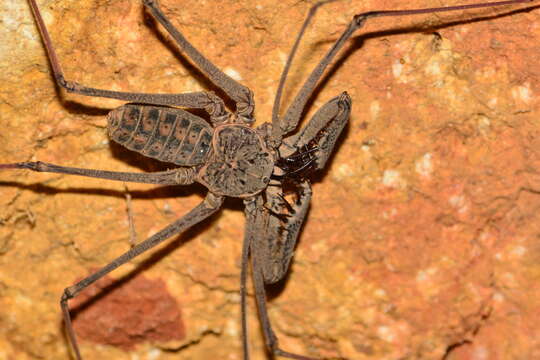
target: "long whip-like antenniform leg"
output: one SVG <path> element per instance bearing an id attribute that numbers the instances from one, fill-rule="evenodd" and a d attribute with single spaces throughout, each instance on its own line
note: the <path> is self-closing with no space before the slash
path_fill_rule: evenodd
<path id="1" fill-rule="evenodd" d="M 60 63 L 51 39 L 35 0 L 28 0 L 33 13 L 49 58 L 54 77 L 58 85 L 69 92 L 94 97 L 100 97 L 118 99 L 138 103 L 143 103 L 157 105 L 179 106 L 184 107 L 206 109 L 213 117 L 218 118 L 222 117 L 225 113 L 223 101 L 211 92 L 196 92 L 180 94 L 161 94 L 126 92 L 121 92 L 88 87 L 65 79 Z"/>
<path id="2" fill-rule="evenodd" d="M 281 75 L 277 90 L 275 96 L 272 111 L 272 123 L 274 128 L 279 128 L 279 111 L 281 99 L 286 79 L 291 65 L 299 45 L 308 26 L 311 20 L 314 16 L 319 7 L 323 5 L 338 0 L 327 0 L 325 1 L 321 1 L 317 3 L 311 7 L 305 20 L 298 34 L 294 44 L 290 52 L 283 70 Z"/>
<path id="3" fill-rule="evenodd" d="M 279 118 L 279 97 L 281 93 L 284 81 L 280 82 L 280 87 L 277 92 L 273 110 L 273 129 L 272 140 L 278 142 L 282 139 L 283 136 L 295 129 L 297 125 L 305 106 L 317 83 L 320 79 L 325 69 L 355 31 L 363 27 L 366 21 L 371 18 L 387 16 L 400 16 L 435 13 L 481 8 L 526 3 L 530 2 L 535 0 L 511 0 L 507 1 L 490 2 L 456 6 L 403 10 L 374 11 L 358 14 L 354 16 L 350 24 L 312 72 L 300 90 L 287 110 L 283 118 Z M 284 71 L 285 75 L 294 56 L 299 42 L 303 35 L 305 28 L 315 14 L 315 10 L 322 5 L 330 1 L 324 1 L 316 4 L 312 7 L 307 17 L 290 54 Z"/>
<path id="4" fill-rule="evenodd" d="M 8 164 L 0 164 L 0 170 L 9 169 L 25 169 L 40 172 L 45 172 L 66 174 L 105 179 L 128 182 L 167 185 L 188 185 L 193 183 L 196 175 L 196 168 L 179 168 L 172 170 L 149 173 L 142 173 L 120 172 L 103 170 L 87 169 L 67 167 L 38 161 L 36 162 L 23 162 Z"/>
<path id="5" fill-rule="evenodd" d="M 79 348 L 73 328 L 69 311 L 68 301 L 74 297 L 84 289 L 110 272 L 146 251 L 154 247 L 174 235 L 183 231 L 207 218 L 216 212 L 221 206 L 223 202 L 223 197 L 209 193 L 201 203 L 188 213 L 178 220 L 144 241 L 134 247 L 91 275 L 85 278 L 74 285 L 65 289 L 60 301 L 67 333 L 69 339 L 73 347 L 77 360 L 82 360 Z"/>

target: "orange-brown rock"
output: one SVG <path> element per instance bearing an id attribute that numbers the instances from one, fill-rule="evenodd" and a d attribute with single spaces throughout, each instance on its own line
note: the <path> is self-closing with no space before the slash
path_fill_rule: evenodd
<path id="1" fill-rule="evenodd" d="M 346 90 L 353 100 L 352 119 L 328 167 L 315 184 L 312 204 L 287 282 L 272 292 L 270 315 L 283 349 L 319 358 L 369 359 L 472 360 L 540 359 L 540 11 L 534 1 L 532 11 L 516 10 L 527 6 L 373 20 L 351 40 L 314 95 L 307 117 L 329 99 Z M 194 207 L 206 192 L 201 186 L 166 188 L 122 183 L 18 170 L 0 172 L 0 359 L 69 359 L 69 347 L 62 332 L 59 302 L 63 289 L 130 248 L 125 196 L 131 194 L 138 241 L 148 237 Z M 131 153 L 107 140 L 106 113 L 122 102 L 67 94 L 56 89 L 40 39 L 25 1 L 6 1 L 0 5 L 2 40 L 0 44 L 0 163 L 37 160 L 78 167 L 127 171 L 158 171 L 171 166 Z M 136 270 L 148 281 L 163 284 L 163 297 L 173 297 L 180 310 L 186 335 L 167 339 L 150 337 L 129 348 L 80 339 L 84 359 L 242 359 L 238 288 L 244 219 L 241 200 L 228 200 L 220 214 L 110 275 L 117 280 Z M 125 91 L 184 92 L 212 88 L 181 54 L 135 0 L 39 1 L 67 78 L 94 87 Z M 237 0 L 233 1 L 160 0 L 165 13 L 210 60 L 254 90 L 258 124 L 270 120 L 272 103 L 287 53 L 312 1 Z M 355 14 L 367 10 L 453 5 L 474 1 L 352 0 L 332 3 L 320 9 L 293 64 L 283 102 L 288 105 L 310 71 Z M 250 296 L 249 318 L 252 359 L 266 359 L 254 304 Z"/>

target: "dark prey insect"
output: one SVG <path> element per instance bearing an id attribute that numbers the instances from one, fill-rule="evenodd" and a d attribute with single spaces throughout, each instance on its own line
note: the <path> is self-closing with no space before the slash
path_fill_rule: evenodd
<path id="1" fill-rule="evenodd" d="M 150 173 L 134 173 L 75 168 L 40 162 L 24 162 L 0 165 L 0 169 L 26 169 L 41 172 L 69 174 L 128 182 L 168 185 L 188 185 L 198 181 L 209 189 L 203 201 L 188 213 L 176 221 L 137 245 L 91 275 L 64 290 L 60 301 L 67 333 L 77 360 L 82 358 L 72 325 L 68 302 L 85 288 L 118 267 L 167 239 L 202 221 L 218 211 L 226 196 L 241 198 L 245 205 L 246 226 L 242 252 L 241 291 L 242 323 L 244 359 L 249 359 L 246 317 L 246 282 L 248 261 L 251 260 L 256 302 L 267 348 L 271 354 L 295 359 L 308 360 L 313 358 L 281 350 L 267 314 L 265 285 L 277 282 L 287 274 L 301 226 L 304 221 L 312 194 L 309 177 L 313 172 L 323 169 L 333 151 L 336 142 L 348 120 L 351 108 L 351 98 L 344 92 L 325 103 L 309 121 L 305 127 L 295 132 L 307 102 L 324 71 L 353 33 L 364 25 L 366 20 L 374 17 L 412 15 L 523 3 L 531 0 L 515 0 L 439 8 L 392 11 L 374 11 L 355 15 L 351 22 L 313 71 L 283 115 L 280 115 L 280 101 L 288 71 L 302 37 L 309 23 L 320 6 L 333 0 L 318 2 L 311 9 L 295 41 L 283 71 L 275 98 L 271 121 L 255 128 L 250 127 L 255 122 L 253 94 L 250 90 L 222 72 L 189 43 L 161 10 L 156 0 L 143 0 L 143 4 L 156 21 L 163 26 L 179 47 L 202 72 L 236 104 L 235 112 L 230 112 L 225 106 L 223 100 L 211 92 L 204 91 L 179 94 L 155 94 L 120 92 L 93 88 L 65 79 L 53 45 L 35 0 L 29 0 L 47 52 L 55 79 L 58 85 L 70 92 L 88 96 L 124 100 L 130 102 L 113 110 L 107 115 L 109 137 L 129 149 L 158 160 L 179 165 L 173 170 Z M 207 113 L 208 121 L 181 108 L 202 109 Z M 285 186 L 296 194 L 293 200 L 286 200 L 284 193 Z"/>

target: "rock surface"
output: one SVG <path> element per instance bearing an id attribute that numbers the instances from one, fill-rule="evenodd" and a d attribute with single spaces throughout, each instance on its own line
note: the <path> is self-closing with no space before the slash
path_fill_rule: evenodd
<path id="1" fill-rule="evenodd" d="M 373 20 L 348 43 L 315 95 L 306 118 L 330 98 L 346 90 L 354 100 L 350 124 L 329 167 L 315 182 L 312 205 L 287 282 L 274 290 L 268 308 L 283 349 L 318 358 L 457 360 L 540 359 L 540 64 L 540 9 L 518 11 L 522 6 Z M 130 248 L 125 194 L 131 194 L 138 242 L 151 235 L 194 207 L 206 192 L 201 186 L 165 188 L 49 174 L 20 171 L 0 172 L 0 359 L 69 359 L 69 347 L 63 334 L 59 301 L 62 290 Z M 242 359 L 238 288 L 241 245 L 244 224 L 241 200 L 227 200 L 224 209 L 216 216 L 111 274 L 112 278 L 132 277 L 163 298 L 137 307 L 135 296 L 146 287 L 126 289 L 125 317 L 136 316 L 142 329 L 151 329 L 171 319 L 159 320 L 159 304 L 177 304 L 179 327 L 160 337 L 108 342 L 81 332 L 80 339 L 84 359 L 209 359 Z M 55 88 L 43 47 L 25 1 L 0 3 L 2 41 L 0 45 L 0 126 L 0 163 L 36 160 L 77 167 L 129 171 L 157 171 L 168 167 L 107 142 L 105 114 L 122 102 L 67 94 Z M 177 50 L 143 10 L 140 1 L 124 0 L 39 1 L 67 78 L 94 87 L 126 91 L 175 93 L 213 88 Z M 217 1 L 161 0 L 164 11 L 181 30 L 213 62 L 254 91 L 259 124 L 270 119 L 273 98 L 288 51 L 312 1 L 235 0 Z M 405 2 L 396 0 L 340 1 L 321 8 L 307 33 L 289 78 L 283 102 L 288 105 L 305 78 L 355 13 L 378 9 L 399 9 Z M 99 296 L 89 304 L 95 317 L 85 324 L 83 315 L 76 319 L 76 327 L 102 334 L 129 326 Z M 266 359 L 254 303 L 250 297 L 249 318 L 252 359 Z M 472 1 L 410 1 L 407 8 L 461 4 Z"/>

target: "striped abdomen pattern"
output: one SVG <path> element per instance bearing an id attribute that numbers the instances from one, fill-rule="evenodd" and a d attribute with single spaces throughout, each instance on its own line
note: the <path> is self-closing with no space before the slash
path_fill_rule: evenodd
<path id="1" fill-rule="evenodd" d="M 210 151 L 213 129 L 205 120 L 182 109 L 134 104 L 127 104 L 112 111 L 108 114 L 109 135 L 113 140 L 129 149 L 149 157 L 183 166 L 199 165 L 204 163 Z"/>

